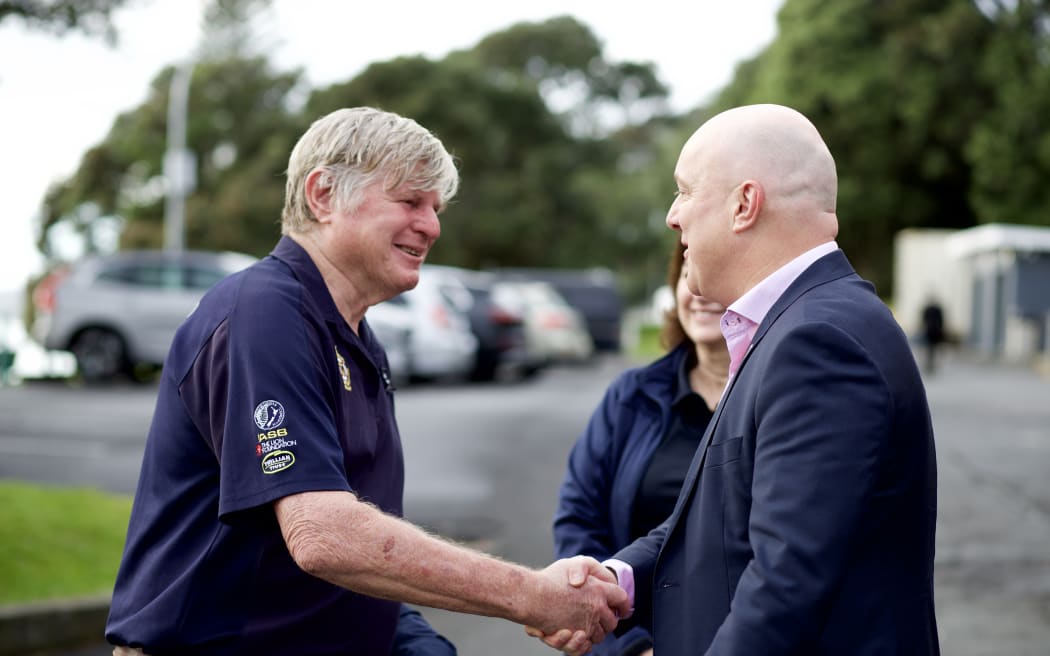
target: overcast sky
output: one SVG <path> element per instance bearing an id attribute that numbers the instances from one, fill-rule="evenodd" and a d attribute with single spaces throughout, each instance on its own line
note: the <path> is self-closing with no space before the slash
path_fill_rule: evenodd
<path id="1" fill-rule="evenodd" d="M 312 86 L 350 79 L 370 63 L 415 53 L 438 59 L 451 51 L 470 47 L 486 35 L 521 21 L 536 21 L 570 13 L 589 27 L 604 44 L 608 60 L 652 61 L 661 79 L 671 87 L 673 108 L 681 110 L 697 106 L 730 80 L 735 64 L 764 48 L 775 36 L 775 14 L 783 0 L 738 0 L 734 2 L 663 0 L 625 3 L 591 0 L 533 0 L 523 3 L 400 0 L 396 2 L 357 3 L 340 0 L 274 0 L 268 38 L 276 47 L 271 58 L 278 69 L 303 67 Z M 19 20 L 8 18 L 0 28 L 0 218 L 5 243 L 0 260 L 0 291 L 17 289 L 42 266 L 35 248 L 35 218 L 48 185 L 73 173 L 84 151 L 104 138 L 116 116 L 144 101 L 149 81 L 165 66 L 183 59 L 197 45 L 202 0 L 129 0 L 127 8 L 115 14 L 120 43 L 113 49 L 100 40 L 74 34 L 61 37 L 25 30 Z"/>

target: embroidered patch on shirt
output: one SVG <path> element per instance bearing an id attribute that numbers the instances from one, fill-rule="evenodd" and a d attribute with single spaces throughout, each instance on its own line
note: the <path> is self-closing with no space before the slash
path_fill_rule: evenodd
<path id="1" fill-rule="evenodd" d="M 274 400 L 267 400 L 257 405 L 254 414 L 254 420 L 258 427 L 263 430 L 276 428 L 283 423 L 285 416 L 285 411 L 282 404 Z"/>
<path id="2" fill-rule="evenodd" d="M 336 348 L 335 350 L 340 374 L 343 384 L 345 390 L 352 391 L 352 388 L 349 369 L 343 357 Z"/>
<path id="3" fill-rule="evenodd" d="M 297 440 L 289 439 L 289 428 L 281 427 L 286 417 L 285 410 L 280 402 L 273 400 L 267 400 L 258 404 L 254 411 L 254 421 L 261 431 L 257 435 L 257 443 L 255 449 L 255 455 L 262 458 L 261 466 L 264 474 L 274 474 L 289 468 L 295 463 L 295 455 L 289 449 L 297 446 Z"/>
<path id="4" fill-rule="evenodd" d="M 275 451 L 262 458 L 262 470 L 264 474 L 274 474 L 289 468 L 295 463 L 295 456 L 289 451 L 282 450 Z"/>

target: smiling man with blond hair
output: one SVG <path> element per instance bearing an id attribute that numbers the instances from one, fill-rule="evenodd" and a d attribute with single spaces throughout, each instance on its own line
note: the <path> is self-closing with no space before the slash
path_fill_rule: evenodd
<path id="1" fill-rule="evenodd" d="M 564 559 L 541 571 L 520 566 L 430 535 L 401 518 L 404 466 L 386 355 L 364 316 L 369 307 L 416 286 L 425 257 L 440 234 L 439 214 L 457 190 L 458 175 L 450 155 L 436 137 L 410 119 L 374 108 L 342 109 L 316 120 L 291 153 L 281 239 L 269 257 L 214 286 L 178 331 L 164 368 L 106 631 L 118 655 L 352 654 L 366 656 L 449 656 L 456 650 L 405 603 L 497 617 L 571 635 L 569 651 L 585 651 L 615 626 L 618 614 L 626 614 L 626 595 L 596 560 Z"/>

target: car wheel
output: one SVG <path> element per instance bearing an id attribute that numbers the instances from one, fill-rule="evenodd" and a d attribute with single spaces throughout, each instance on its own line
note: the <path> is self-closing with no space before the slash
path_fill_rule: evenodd
<path id="1" fill-rule="evenodd" d="M 121 336 L 111 330 L 100 328 L 89 328 L 80 333 L 75 339 L 70 349 L 75 357 L 79 373 L 86 381 L 98 381 L 112 378 L 125 371 L 127 359 L 125 345 Z"/>

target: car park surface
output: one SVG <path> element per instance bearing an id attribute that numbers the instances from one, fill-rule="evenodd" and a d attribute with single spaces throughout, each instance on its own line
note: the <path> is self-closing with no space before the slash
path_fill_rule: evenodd
<path id="1" fill-rule="evenodd" d="M 1050 487 L 1046 486 L 1050 416 L 1050 363 L 1039 373 L 1029 366 L 1006 366 L 949 352 L 937 374 L 925 380 L 937 437 L 939 488 L 935 587 L 941 650 L 947 656 L 1045 656 L 1050 639 Z M 541 568 L 551 561 L 550 523 L 568 451 L 609 383 L 626 367 L 640 364 L 620 356 L 601 355 L 583 367 L 556 367 L 527 385 L 423 387 L 398 391 L 398 416 L 406 457 L 405 509 L 409 519 L 440 535 L 467 543 L 510 560 Z M 133 493 L 156 388 L 138 385 L 86 388 L 59 384 L 27 385 L 0 392 L 0 476 L 57 485 L 87 485 L 121 493 Z M 465 655 L 497 653 L 501 656 L 540 656 L 553 653 L 513 623 L 424 607 L 423 615 Z M 41 638 L 56 638 L 69 611 L 65 605 L 54 612 L 38 611 L 39 617 L 7 615 L 18 628 L 35 625 Z M 100 602 L 100 618 L 86 635 L 94 647 L 35 650 L 37 655 L 102 656 L 113 652 L 101 639 L 106 607 Z"/>

